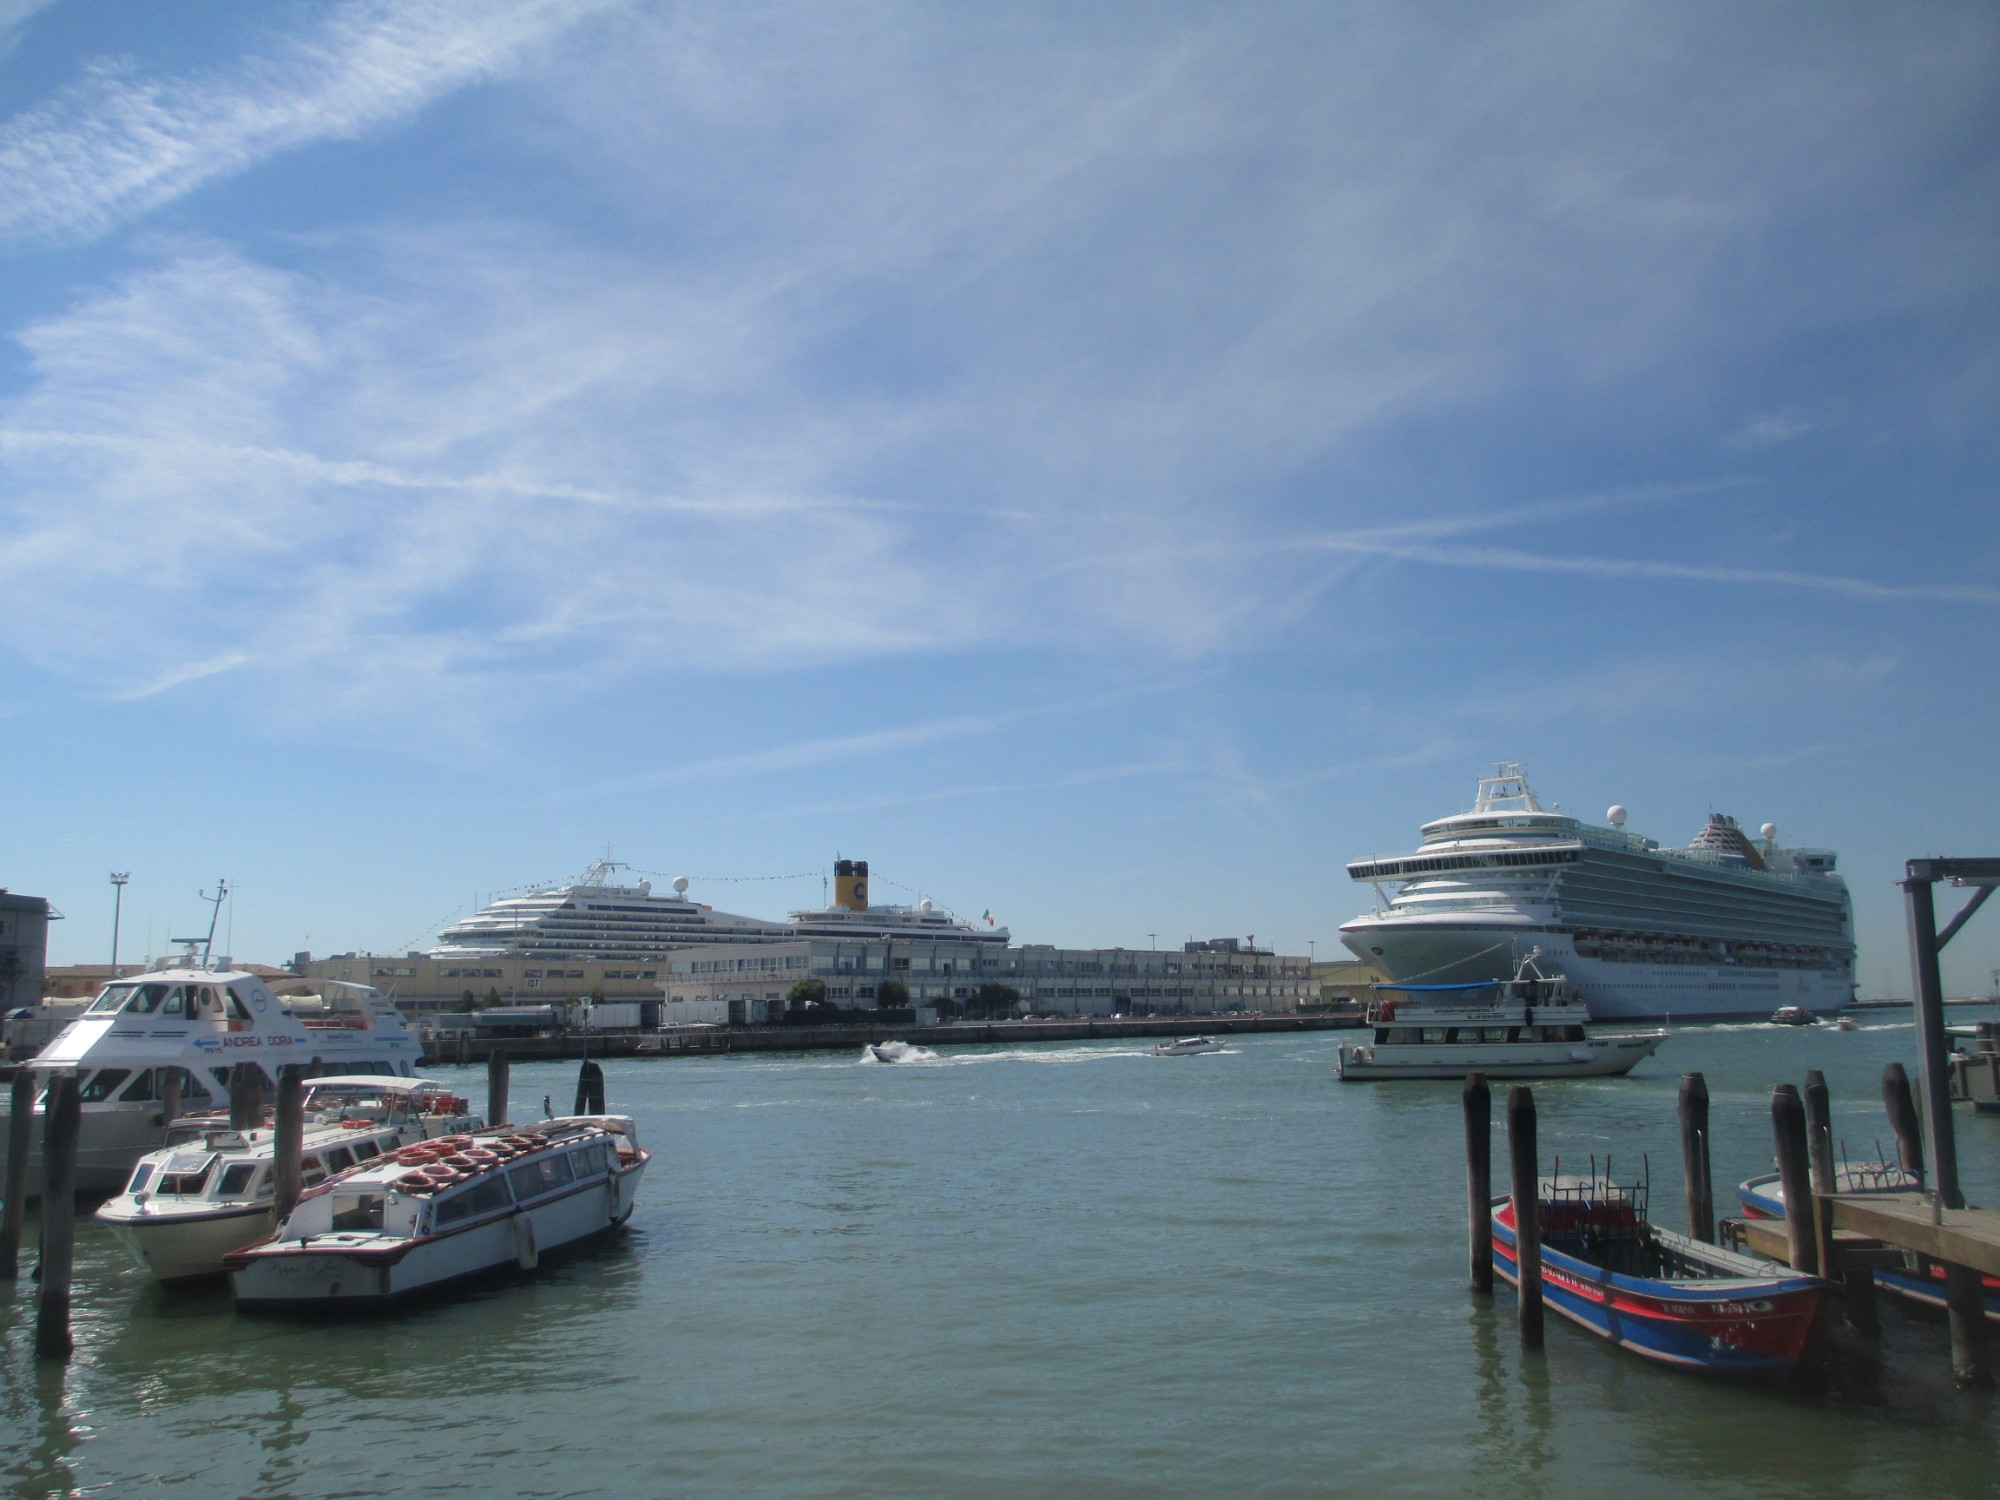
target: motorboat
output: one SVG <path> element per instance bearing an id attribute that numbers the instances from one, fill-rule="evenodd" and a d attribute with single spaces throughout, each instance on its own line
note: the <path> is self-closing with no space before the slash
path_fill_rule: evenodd
<path id="1" fill-rule="evenodd" d="M 1658 1049 L 1667 1037 L 1665 1029 L 1603 1036 L 1589 1033 L 1590 1012 L 1565 977 L 1540 973 L 1536 953 L 1521 961 L 1512 980 L 1429 985 L 1377 984 L 1364 1016 L 1372 1040 L 1338 1047 L 1336 1070 L 1343 1082 L 1383 1079 L 1457 1079 L 1475 1070 L 1493 1078 L 1522 1079 L 1621 1076 Z"/>
<path id="2" fill-rule="evenodd" d="M 382 1307 L 505 1267 L 533 1270 L 543 1257 L 617 1229 L 630 1218 L 649 1153 L 641 1148 L 630 1116 L 584 1115 L 548 1119 L 528 1130 L 504 1125 L 410 1145 L 328 1178 L 308 1191 L 271 1237 L 224 1256 L 237 1305 L 253 1309 L 305 1311 Z"/>
<path id="3" fill-rule="evenodd" d="M 1661 1228 L 1645 1218 L 1645 1184 L 1615 1185 L 1605 1177 L 1555 1177 L 1539 1182 L 1541 1280 L 1545 1306 L 1609 1341 L 1659 1364 L 1706 1374 L 1783 1379 L 1797 1366 L 1808 1345 L 1818 1312 L 1833 1284 Z M 1512 1200 L 1495 1199 L 1491 1215 L 1494 1268 L 1509 1283 L 1519 1287 L 1517 1227 Z"/>
<path id="4" fill-rule="evenodd" d="M 1901 1267 L 1877 1267 L 1873 1277 L 1880 1288 L 1915 1303 L 1940 1310 L 1946 1309 L 1945 1265 L 1908 1252 Z M 1876 1161 L 1841 1165 L 1835 1171 L 1835 1191 L 1842 1195 L 1867 1195 L 1923 1192 L 1923 1176 L 1892 1162 Z M 1781 1179 L 1776 1173 L 1746 1179 L 1738 1185 L 1739 1201 L 1748 1219 L 1785 1219 L 1786 1201 Z M 1989 1322 L 2000 1323 L 2000 1277 L 1981 1275 L 1984 1315 Z"/>
<path id="5" fill-rule="evenodd" d="M 1858 1022 L 1856 1018 L 1850 1015 L 1842 1014 L 1835 1019 L 1834 1024 L 1835 1029 L 1841 1031 L 1852 1031 L 1858 1028 Z"/>
<path id="6" fill-rule="evenodd" d="M 1771 1014 L 1770 1023 L 1775 1025 L 1792 1026 L 1803 1026 L 1817 1024 L 1820 1018 L 1811 1011 L 1798 1005 L 1788 1005 L 1780 1007 Z"/>
<path id="7" fill-rule="evenodd" d="M 893 1039 L 882 1042 L 867 1044 L 862 1050 L 862 1062 L 890 1065 L 900 1065 L 936 1061 L 937 1055 L 934 1051 L 899 1039 Z"/>
<path id="8" fill-rule="evenodd" d="M 140 1265 L 164 1284 L 221 1275 L 226 1252 L 268 1237 L 275 1225 L 273 1168 L 277 1140 L 270 1125 L 235 1131 L 221 1115 L 180 1118 L 168 1126 L 165 1146 L 140 1158 L 123 1190 L 102 1204 L 94 1214 Z M 447 1085 L 428 1079 L 351 1075 L 309 1079 L 304 1086 L 301 1182 L 307 1188 L 399 1148 L 486 1124 Z"/>
<path id="9" fill-rule="evenodd" d="M 1174 1039 L 1156 1044 L 1152 1050 L 1153 1056 L 1182 1056 L 1224 1051 L 1224 1044 L 1213 1036 L 1201 1035 Z"/>
<path id="10" fill-rule="evenodd" d="M 329 983 L 326 995 L 307 1002 L 278 998 L 256 974 L 190 960 L 107 983 L 88 1008 L 24 1066 L 43 1076 L 68 1069 L 79 1073 L 82 1114 L 75 1178 L 78 1195 L 101 1196 L 115 1192 L 127 1181 L 139 1157 L 163 1145 L 171 1097 L 178 1088 L 181 1111 L 219 1110 L 226 1102 L 232 1068 L 253 1066 L 272 1087 L 280 1065 L 318 1063 L 328 1074 L 414 1075 L 420 1045 L 391 1000 L 366 985 Z M 37 1118 L 26 1194 L 38 1196 L 41 1176 L 40 1138 L 47 1094 L 45 1076 L 34 1105 Z"/>

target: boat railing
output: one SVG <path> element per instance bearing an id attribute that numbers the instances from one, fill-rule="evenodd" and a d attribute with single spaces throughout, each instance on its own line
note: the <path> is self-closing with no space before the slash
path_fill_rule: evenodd
<path id="1" fill-rule="evenodd" d="M 1587 1174 L 1564 1175 L 1557 1159 L 1553 1175 L 1539 1182 L 1543 1236 L 1552 1239 L 1575 1238 L 1598 1242 L 1644 1238 L 1650 1185 L 1649 1161 L 1643 1176 L 1623 1183 L 1613 1179 L 1610 1158 L 1606 1157 L 1601 1173 L 1593 1155 Z"/>

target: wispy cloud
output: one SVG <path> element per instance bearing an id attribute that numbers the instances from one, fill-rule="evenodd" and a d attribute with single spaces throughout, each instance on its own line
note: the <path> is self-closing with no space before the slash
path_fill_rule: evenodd
<path id="1" fill-rule="evenodd" d="M 154 78 L 126 59 L 103 58 L 58 95 L 0 125 L 0 238 L 65 240 L 86 237 L 151 210 L 203 184 L 311 141 L 352 138 L 413 114 L 444 93 L 512 71 L 530 49 L 611 0 L 400 0 L 350 0 L 319 19 L 307 34 L 272 43 L 266 52 L 198 75 Z M 16 22 L 37 7 L 15 0 Z"/>
<path id="2" fill-rule="evenodd" d="M 1777 587 L 1825 592 L 1868 602 L 1925 601 L 2000 607 L 2000 588 L 1977 584 L 1949 582 L 1896 584 L 1856 577 L 1777 569 L 1759 569 L 1609 557 L 1545 555 L 1512 548 L 1489 546 L 1445 546 L 1405 543 L 1357 536 L 1343 539 L 1322 539 L 1316 544 L 1331 549 L 1465 569 L 1589 576 L 1609 579 L 1642 578 L 1751 587 Z"/>

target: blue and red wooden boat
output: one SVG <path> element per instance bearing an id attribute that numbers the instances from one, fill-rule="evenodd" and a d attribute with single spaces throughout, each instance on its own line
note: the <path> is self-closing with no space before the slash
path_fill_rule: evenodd
<path id="1" fill-rule="evenodd" d="M 1918 1304 L 1941 1310 L 1947 1308 L 1945 1266 L 1911 1255 L 1907 1268 L 1877 1268 L 1874 1278 L 1879 1287 Z M 1922 1191 L 1922 1177 L 1890 1162 L 1873 1162 L 1840 1166 L 1836 1172 L 1836 1191 L 1844 1195 Z M 1747 1218 L 1784 1219 L 1785 1201 L 1781 1180 L 1775 1173 L 1746 1180 L 1738 1185 L 1739 1198 Z M 1989 1322 L 2000 1323 L 2000 1276 L 1981 1276 L 1985 1315 Z"/>
<path id="2" fill-rule="evenodd" d="M 1541 1183 L 1541 1272 L 1545 1306 L 1626 1349 L 1663 1365 L 1715 1375 L 1784 1378 L 1795 1368 L 1808 1347 L 1821 1303 L 1832 1283 L 1651 1225 L 1644 1216 L 1644 1186 L 1614 1186 L 1603 1179 L 1558 1178 Z M 1492 1210 L 1494 1265 L 1502 1277 L 1519 1287 L 1512 1200 L 1500 1199 Z"/>

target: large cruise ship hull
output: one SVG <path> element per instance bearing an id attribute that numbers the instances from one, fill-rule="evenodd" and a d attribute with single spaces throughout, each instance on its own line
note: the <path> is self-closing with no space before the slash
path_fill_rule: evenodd
<path id="1" fill-rule="evenodd" d="M 1343 942 L 1362 960 L 1381 969 L 1394 981 L 1445 984 L 1508 979 L 1519 959 L 1538 947 L 1551 967 L 1564 973 L 1575 985 L 1593 1018 L 1603 1020 L 1719 1020 L 1769 1016 L 1779 1005 L 1797 1005 L 1820 1014 L 1844 1007 L 1852 997 L 1851 974 L 1843 969 L 1767 967 L 1751 963 L 1651 962 L 1590 957 L 1578 953 L 1571 933 L 1560 926 L 1518 921 L 1432 923 L 1393 916 L 1352 920 L 1341 928 Z"/>

